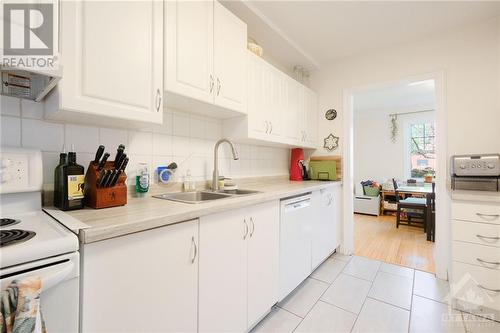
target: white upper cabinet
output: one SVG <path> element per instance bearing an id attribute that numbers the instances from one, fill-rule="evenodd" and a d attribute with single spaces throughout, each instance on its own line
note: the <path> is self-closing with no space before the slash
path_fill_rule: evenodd
<path id="1" fill-rule="evenodd" d="M 205 115 L 217 117 L 226 117 L 246 113 L 246 51 L 247 29 L 246 24 L 229 11 L 217 1 L 166 1 L 165 65 L 165 88 L 167 95 L 166 104 L 185 111 L 201 113 Z"/>
<path id="2" fill-rule="evenodd" d="M 63 77 L 58 86 L 58 90 L 51 97 L 46 110 L 46 117 L 54 119 L 93 122 L 102 122 L 102 118 L 155 123 L 162 123 L 163 81 L 163 1 L 62 1 L 60 5 L 61 10 L 60 29 L 61 57 Z"/>
<path id="3" fill-rule="evenodd" d="M 213 103 L 213 90 L 215 81 L 213 74 L 213 57 L 214 49 L 213 40 L 214 9 L 212 1 L 165 1 L 166 14 L 165 50 L 166 62 L 165 85 L 166 90 L 197 99 L 209 103 Z"/>
<path id="4" fill-rule="evenodd" d="M 256 142 L 264 144 L 311 148 L 316 148 L 317 140 L 317 95 L 311 90 L 271 65 L 263 59 L 248 51 L 247 52 L 247 67 L 248 71 L 247 80 L 247 117 L 236 117 L 225 121 L 224 131 L 226 136 L 246 142 Z"/>
<path id="5" fill-rule="evenodd" d="M 214 49 L 215 97 L 215 104 L 230 109 L 244 113 L 246 113 L 246 69 L 247 59 L 246 55 L 247 33 L 247 25 L 228 10 L 217 1 L 214 1 Z"/>

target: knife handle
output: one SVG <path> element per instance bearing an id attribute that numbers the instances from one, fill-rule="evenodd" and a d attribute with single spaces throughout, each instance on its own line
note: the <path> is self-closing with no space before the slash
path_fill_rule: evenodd
<path id="1" fill-rule="evenodd" d="M 102 158 L 101 162 L 99 163 L 98 168 L 99 171 L 104 168 L 105 165 L 107 160 L 108 159 L 110 155 L 109 153 L 105 153 L 103 157 Z"/>
<path id="2" fill-rule="evenodd" d="M 114 176 L 111 182 L 110 186 L 115 186 L 121 174 L 125 169 L 128 163 L 129 159 L 127 156 L 126 158 L 124 158 L 120 166 L 120 167 Z"/>
<path id="3" fill-rule="evenodd" d="M 103 145 L 99 145 L 98 149 L 97 149 L 94 161 L 95 164 L 99 164 L 99 160 L 100 160 L 104 152 L 105 148 L 105 146 Z"/>

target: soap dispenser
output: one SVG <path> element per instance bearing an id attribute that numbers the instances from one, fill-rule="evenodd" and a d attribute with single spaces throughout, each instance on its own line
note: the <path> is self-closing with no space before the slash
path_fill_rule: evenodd
<path id="1" fill-rule="evenodd" d="M 196 186 L 195 182 L 192 177 L 191 174 L 190 170 L 188 169 L 184 178 L 184 182 L 183 184 L 185 193 L 186 192 L 196 191 Z"/>

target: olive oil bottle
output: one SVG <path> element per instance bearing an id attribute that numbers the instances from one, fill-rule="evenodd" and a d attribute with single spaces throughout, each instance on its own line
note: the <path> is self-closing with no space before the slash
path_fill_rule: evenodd
<path id="1" fill-rule="evenodd" d="M 54 193 L 53 200 L 54 198 L 54 203 L 53 203 L 55 207 L 62 207 L 63 205 L 63 187 L 64 181 L 62 172 L 62 168 L 66 163 L 67 165 L 67 153 L 63 151 L 63 152 L 60 153 L 60 158 L 59 163 L 56 167 L 54 171 Z"/>
<path id="2" fill-rule="evenodd" d="M 56 207 L 60 208 L 62 210 L 74 210 L 83 208 L 84 204 L 84 167 L 76 163 L 76 152 L 69 152 L 68 155 L 67 163 L 61 166 L 60 170 L 61 174 L 61 183 L 58 184 L 61 195 L 60 201 Z"/>

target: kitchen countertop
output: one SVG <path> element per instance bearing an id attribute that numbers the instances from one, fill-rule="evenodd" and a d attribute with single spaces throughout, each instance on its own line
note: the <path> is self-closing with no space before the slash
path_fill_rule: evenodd
<path id="1" fill-rule="evenodd" d="M 70 217 L 88 225 L 88 228 L 80 229 L 80 241 L 86 244 L 146 230 L 198 218 L 205 215 L 231 210 L 292 196 L 328 187 L 338 183 L 340 187 L 341 181 L 312 181 L 294 182 L 286 180 L 274 180 L 276 181 L 256 182 L 240 185 L 241 189 L 256 190 L 262 193 L 244 196 L 238 196 L 195 204 L 183 203 L 153 198 L 149 196 L 141 198 L 129 197 L 128 204 L 124 206 L 102 209 L 85 208 L 81 210 L 64 212 Z"/>

